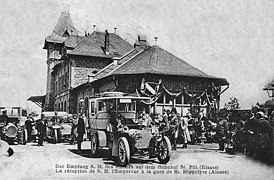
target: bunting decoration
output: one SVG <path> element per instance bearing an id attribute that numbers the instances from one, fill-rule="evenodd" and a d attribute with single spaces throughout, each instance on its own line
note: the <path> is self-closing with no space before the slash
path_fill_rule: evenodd
<path id="1" fill-rule="evenodd" d="M 147 102 L 143 101 L 144 104 L 151 105 L 155 103 L 159 98 L 162 94 L 164 92 L 160 92 L 160 91 L 162 88 L 162 81 L 160 78 L 158 83 L 152 82 L 145 82 L 145 81 L 144 77 L 141 82 L 140 91 L 141 95 L 143 95 L 149 97 L 150 97 L 151 101 L 149 102 Z M 138 96 L 140 96 L 140 93 L 139 95 L 138 90 L 136 90 Z"/>
<path id="2" fill-rule="evenodd" d="M 178 92 L 174 93 L 169 91 L 163 84 L 161 79 L 159 79 L 158 83 L 154 82 L 146 82 L 145 79 L 142 79 L 139 92 L 136 88 L 136 92 L 138 96 L 143 96 L 150 97 L 151 101 L 147 102 L 143 101 L 143 103 L 148 105 L 152 105 L 157 102 L 158 99 L 165 93 L 175 98 L 183 94 L 189 97 L 191 103 L 200 106 L 198 105 L 203 105 L 207 104 L 209 108 L 209 111 L 219 109 L 217 101 L 218 102 L 220 98 L 221 86 L 216 86 L 213 82 L 201 93 L 192 93 L 188 92 L 185 88 L 180 92 Z"/>

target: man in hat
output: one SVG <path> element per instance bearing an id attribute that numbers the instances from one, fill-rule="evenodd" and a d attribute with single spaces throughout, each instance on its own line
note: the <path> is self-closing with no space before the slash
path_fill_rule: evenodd
<path id="1" fill-rule="evenodd" d="M 224 146 L 225 142 L 228 132 L 228 127 L 227 116 L 228 116 L 226 112 L 223 112 L 219 114 L 217 127 L 216 132 L 216 134 L 218 138 L 219 147 L 218 151 L 219 150 L 223 151 L 224 150 Z"/>
<path id="2" fill-rule="evenodd" d="M 141 124 L 145 126 L 146 127 L 147 127 L 152 124 L 151 123 L 152 120 L 149 114 L 147 113 L 146 112 L 145 108 L 144 108 L 138 118 L 138 122 L 139 120 L 138 124 Z"/>
<path id="3" fill-rule="evenodd" d="M 77 115 L 73 115 L 72 118 L 72 124 L 71 135 L 71 139 L 70 144 L 74 144 L 75 142 L 77 128 L 76 130 L 77 127 L 78 121 Z"/>
<path id="4" fill-rule="evenodd" d="M 85 125 L 84 118 L 82 113 L 79 113 L 78 121 L 77 130 L 78 135 L 77 138 L 77 148 L 80 152 L 81 148 L 81 144 L 83 141 L 83 137 L 85 133 Z"/>
<path id="5" fill-rule="evenodd" d="M 3 112 L 2 110 L 2 115 L 0 115 L 0 123 L 4 123 L 4 126 L 6 126 L 8 122 L 8 117 L 6 113 L 8 112 L 5 110 Z"/>
<path id="6" fill-rule="evenodd" d="M 7 125 L 8 121 L 8 116 L 6 114 L 7 111 L 5 109 L 3 112 L 2 110 L 2 115 L 0 115 L 0 139 L 4 138 L 3 137 L 2 130 L 3 127 Z"/>
<path id="7" fill-rule="evenodd" d="M 27 138 L 28 136 L 27 142 L 30 142 L 31 140 L 32 126 L 33 128 L 34 122 L 33 118 L 29 115 L 27 118 L 26 122 L 25 120 L 25 125 L 27 132 Z"/>
<path id="8" fill-rule="evenodd" d="M 172 150 L 176 150 L 177 148 L 177 140 L 179 133 L 179 117 L 177 116 L 177 112 L 176 108 L 173 107 L 171 111 L 171 116 L 170 125 L 171 137 Z"/>
<path id="9" fill-rule="evenodd" d="M 42 118 L 38 120 L 37 124 L 38 138 L 39 138 L 38 141 L 38 146 L 43 146 L 44 138 L 46 134 L 46 124 L 44 115 L 42 113 L 41 117 Z"/>

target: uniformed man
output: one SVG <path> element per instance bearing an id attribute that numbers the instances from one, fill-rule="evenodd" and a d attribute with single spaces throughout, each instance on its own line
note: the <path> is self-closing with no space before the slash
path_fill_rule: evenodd
<path id="1" fill-rule="evenodd" d="M 27 138 L 28 136 L 27 142 L 30 142 L 31 138 L 32 128 L 34 123 L 32 118 L 29 116 L 28 115 L 26 122 L 25 120 L 25 124 L 27 132 Z"/>
<path id="2" fill-rule="evenodd" d="M 81 144 L 83 140 L 83 137 L 85 133 L 85 124 L 84 120 L 83 115 L 82 113 L 79 113 L 78 121 L 77 130 L 78 135 L 77 140 L 77 149 L 80 150 L 81 150 Z"/>
<path id="3" fill-rule="evenodd" d="M 2 115 L 0 115 L 0 123 L 4 123 L 4 126 L 6 126 L 8 122 L 8 116 L 6 115 L 7 111 L 5 109 L 3 112 L 2 110 Z"/>
<path id="4" fill-rule="evenodd" d="M 42 118 L 38 120 L 37 124 L 38 138 L 39 138 L 38 141 L 38 146 L 43 146 L 44 138 L 46 134 L 46 124 L 44 115 L 42 113 L 41 117 Z"/>
<path id="5" fill-rule="evenodd" d="M 7 111 L 5 109 L 3 112 L 2 110 L 2 115 L 0 115 L 0 139 L 3 139 L 3 135 L 2 131 L 3 127 L 7 125 L 8 121 L 8 116 L 6 114 Z"/>
<path id="6" fill-rule="evenodd" d="M 228 129 L 227 114 L 226 112 L 223 112 L 219 114 L 218 121 L 219 121 L 217 125 L 216 132 L 216 134 L 218 138 L 219 148 L 218 150 L 224 151 L 224 147 L 226 139 L 228 133 Z"/>
<path id="7" fill-rule="evenodd" d="M 172 108 L 171 113 L 170 127 L 171 134 L 171 138 L 172 150 L 176 150 L 177 148 L 177 140 L 179 133 L 179 119 L 177 115 L 177 110 L 174 108 Z"/>
<path id="8" fill-rule="evenodd" d="M 58 112 L 56 111 L 53 113 L 55 114 L 51 119 L 51 121 L 55 124 L 59 124 L 60 122 L 60 117 L 58 116 Z"/>

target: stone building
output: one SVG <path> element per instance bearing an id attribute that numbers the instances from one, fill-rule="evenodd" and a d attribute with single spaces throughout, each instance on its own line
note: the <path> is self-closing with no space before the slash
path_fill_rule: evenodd
<path id="1" fill-rule="evenodd" d="M 228 88 L 229 84 L 226 79 L 211 76 L 194 67 L 158 46 L 149 46 L 146 40 L 145 36 L 139 36 L 133 46 L 114 33 L 95 31 L 80 37 L 67 12 L 63 12 L 60 17 L 51 36 L 46 38 L 44 48 L 48 51 L 47 60 L 48 67 L 47 80 L 47 88 L 43 110 L 47 111 L 51 110 L 66 111 L 70 113 L 76 113 L 83 109 L 87 114 L 89 107 L 88 100 L 98 94 L 109 91 L 119 91 L 137 95 L 150 97 L 151 101 L 146 103 L 150 105 L 152 112 L 160 112 L 164 109 L 176 107 L 179 113 L 184 114 L 194 107 L 208 111 L 219 109 L 220 95 Z"/>
<path id="2" fill-rule="evenodd" d="M 79 111 L 82 105 L 87 114 L 88 108 L 88 99 L 96 94 L 102 93 L 108 91 L 118 91 L 143 96 L 147 96 L 151 98 L 151 101 L 146 103 L 151 105 L 151 112 L 161 113 L 163 109 L 171 109 L 171 107 L 175 107 L 179 113 L 186 114 L 192 106 L 196 106 L 200 109 L 204 109 L 205 113 L 215 109 L 216 111 L 219 107 L 220 95 L 228 88 L 229 84 L 226 79 L 208 75 L 168 52 L 158 46 L 149 46 L 141 42 L 140 36 L 135 44 L 135 48 L 120 58 L 113 58 L 113 62 L 98 72 L 94 74 L 89 78 L 89 82 L 83 84 L 74 89 L 74 92 L 77 97 L 77 110 Z M 137 46 L 143 44 L 141 47 Z"/>

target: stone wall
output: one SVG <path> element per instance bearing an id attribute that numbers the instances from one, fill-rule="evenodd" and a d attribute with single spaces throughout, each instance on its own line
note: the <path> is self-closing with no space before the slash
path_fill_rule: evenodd
<path id="1" fill-rule="evenodd" d="M 88 75 L 92 74 L 92 72 L 96 71 L 94 70 L 99 70 L 96 68 L 92 68 L 76 67 L 72 67 L 71 70 L 71 87 L 74 88 L 84 83 L 88 82 Z"/>

